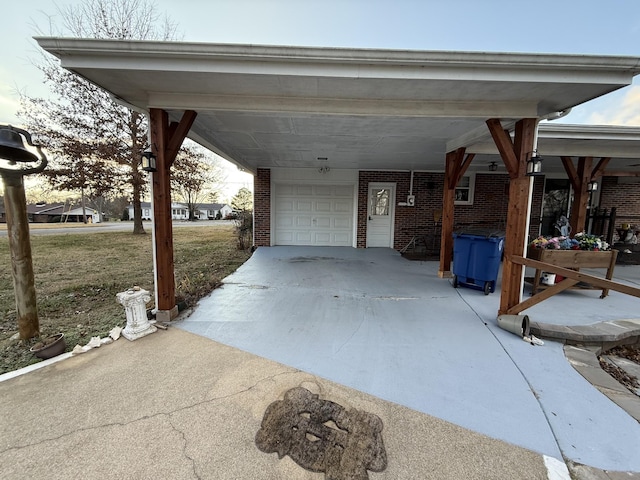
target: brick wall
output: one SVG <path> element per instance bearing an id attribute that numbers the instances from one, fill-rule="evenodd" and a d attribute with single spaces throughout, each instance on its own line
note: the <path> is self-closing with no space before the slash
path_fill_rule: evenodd
<path id="1" fill-rule="evenodd" d="M 270 230 L 271 206 L 271 173 L 270 169 L 258 169 L 255 177 L 254 175 L 254 246 L 271 246 Z"/>
<path id="2" fill-rule="evenodd" d="M 411 238 L 413 234 L 400 232 L 399 225 L 401 226 L 405 223 L 401 220 L 406 217 L 406 210 L 410 207 L 398 207 L 396 204 L 408 194 L 410 182 L 410 174 L 406 172 L 393 172 L 361 171 L 359 175 L 358 198 L 357 239 L 357 248 L 366 248 L 366 238 L 368 199 L 368 188 L 370 183 L 396 183 L 395 237 L 394 248 L 401 249 Z"/>
<path id="3" fill-rule="evenodd" d="M 382 183 L 387 182 L 396 183 L 395 231 L 394 248 L 400 250 L 408 244 L 416 234 L 426 240 L 426 249 L 438 253 L 440 246 L 440 224 L 434 221 L 434 215 L 441 214 L 442 204 L 444 173 L 414 172 L 413 194 L 416 196 L 415 207 L 397 206 L 397 202 L 404 202 L 409 192 L 411 174 L 408 172 L 362 171 L 359 176 L 358 199 L 357 248 L 365 248 L 366 242 L 368 187 L 369 183 Z M 508 190 L 509 180 L 508 175 L 488 174 L 476 174 L 475 192 L 473 205 L 455 205 L 454 229 L 467 228 L 484 228 L 504 231 L 508 204 Z M 532 204 L 533 217 L 530 232 L 533 237 L 537 236 L 543 193 L 543 178 L 538 178 L 535 183 Z"/>
<path id="4" fill-rule="evenodd" d="M 434 220 L 435 216 L 441 214 L 442 204 L 444 173 L 414 172 L 413 194 L 416 196 L 415 207 L 397 206 L 397 202 L 404 202 L 409 192 L 411 176 L 410 172 L 368 171 L 360 171 L 359 175 L 356 243 L 358 248 L 366 248 L 368 189 L 370 183 L 396 183 L 395 229 L 394 248 L 400 250 L 406 246 L 415 235 L 424 240 L 426 249 L 438 254 L 440 247 L 440 223 Z M 454 229 L 467 228 L 486 228 L 504 231 L 507 211 L 509 179 L 507 175 L 491 174 L 476 174 L 474 205 L 455 205 Z M 269 169 L 259 169 L 254 179 L 254 246 L 270 246 L 271 173 Z M 540 177 L 535 180 L 534 188 L 530 234 L 533 239 L 538 234 L 539 220 L 543 195 L 544 179 Z"/>
<path id="5" fill-rule="evenodd" d="M 629 183 L 621 183 L 618 177 L 603 177 L 599 186 L 601 191 L 600 196 L 599 208 L 609 210 L 613 207 L 617 207 L 615 227 L 620 228 L 622 223 L 628 223 L 635 226 L 639 230 L 640 222 L 640 180 Z"/>

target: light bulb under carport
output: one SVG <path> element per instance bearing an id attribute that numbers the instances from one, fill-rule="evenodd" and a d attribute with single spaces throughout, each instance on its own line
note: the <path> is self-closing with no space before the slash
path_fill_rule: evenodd
<path id="1" fill-rule="evenodd" d="M 326 174 L 330 172 L 330 167 L 325 163 L 328 161 L 328 157 L 317 157 L 317 161 L 320 162 L 320 166 L 318 168 L 318 173 L 322 174 Z"/>

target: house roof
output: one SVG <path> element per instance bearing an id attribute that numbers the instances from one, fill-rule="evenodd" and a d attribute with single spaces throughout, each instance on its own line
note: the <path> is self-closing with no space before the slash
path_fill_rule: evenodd
<path id="1" fill-rule="evenodd" d="M 66 215 L 82 215 L 83 213 L 81 205 L 72 205 L 70 206 L 64 203 L 54 203 L 50 204 L 31 204 L 27 205 L 27 213 L 37 215 L 49 215 L 53 216 Z M 87 214 L 96 213 L 95 209 L 86 206 L 85 209 Z"/>
<path id="2" fill-rule="evenodd" d="M 61 214 L 65 205 L 64 203 L 59 203 L 45 204 L 40 203 L 36 204 L 27 204 L 27 213 L 32 214 L 58 215 Z"/>
<path id="3" fill-rule="evenodd" d="M 201 203 L 197 206 L 201 209 L 206 209 L 219 210 L 228 204 L 218 203 Z"/>
<path id="4" fill-rule="evenodd" d="M 443 168 L 447 150 L 484 143 L 489 138 L 485 120 L 499 117 L 506 127 L 519 118 L 545 117 L 560 112 L 630 84 L 640 69 L 639 57 L 540 54 L 353 49 L 80 39 L 38 37 L 39 46 L 60 58 L 62 65 L 104 88 L 123 103 L 138 109 L 160 108 L 167 111 L 172 121 L 178 121 L 184 110 L 195 110 L 198 114 L 188 136 L 251 173 L 262 167 L 314 167 L 423 170 Z"/>

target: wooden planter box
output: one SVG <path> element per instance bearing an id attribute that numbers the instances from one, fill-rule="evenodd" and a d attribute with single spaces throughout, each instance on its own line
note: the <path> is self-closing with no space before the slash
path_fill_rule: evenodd
<path id="1" fill-rule="evenodd" d="M 611 280 L 613 276 L 618 250 L 600 251 L 574 250 L 563 250 L 541 249 L 529 247 L 527 253 L 527 257 L 542 262 L 578 271 L 582 268 L 607 268 L 605 279 Z M 535 278 L 527 280 L 533 284 L 532 295 L 536 294 L 538 290 L 546 288 L 546 285 L 540 285 L 541 270 L 536 270 Z M 579 284 L 572 288 L 591 289 L 595 289 L 589 285 Z M 603 298 L 608 294 L 608 290 L 603 289 L 601 298 Z"/>

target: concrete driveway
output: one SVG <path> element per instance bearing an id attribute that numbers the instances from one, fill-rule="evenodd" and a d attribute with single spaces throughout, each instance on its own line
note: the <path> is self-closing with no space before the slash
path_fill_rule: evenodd
<path id="1" fill-rule="evenodd" d="M 466 288 L 453 288 L 450 280 L 437 278 L 438 263 L 408 261 L 393 250 L 309 247 L 262 247 L 217 290 L 201 301 L 191 314 L 176 324 L 180 328 L 281 363 L 492 437 L 539 453 L 553 459 L 564 459 L 604 470 L 640 472 L 640 425 L 575 371 L 564 356 L 562 345 L 548 340 L 543 346 L 534 346 L 496 326 L 499 292 L 485 296 L 482 292 Z M 598 291 L 574 291 L 562 293 L 526 311 L 532 320 L 565 325 L 581 325 L 638 316 L 639 299 L 614 292 L 600 300 Z M 614 279 L 640 285 L 640 267 L 617 267 Z"/>

